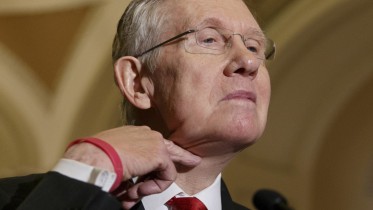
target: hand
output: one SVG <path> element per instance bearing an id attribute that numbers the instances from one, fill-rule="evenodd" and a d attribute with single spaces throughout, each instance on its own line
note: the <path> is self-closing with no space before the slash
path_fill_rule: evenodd
<path id="1" fill-rule="evenodd" d="M 193 167 L 199 164 L 202 159 L 174 144 L 169 140 L 165 140 L 160 133 L 152 130 L 148 127 L 144 126 L 125 126 L 105 131 L 97 134 L 93 137 L 99 138 L 109 143 L 115 148 L 122 160 L 124 172 L 124 177 L 123 181 L 127 181 L 136 176 L 140 177 L 136 183 L 127 185 L 124 193 L 120 197 L 124 208 L 129 209 L 144 196 L 162 192 L 175 181 L 177 174 L 174 163 L 177 163 L 189 167 Z M 86 143 L 82 143 L 72 146 L 65 154 L 65 158 L 70 158 L 97 167 L 113 171 L 113 167 L 110 160 L 104 152 L 92 145 Z"/>

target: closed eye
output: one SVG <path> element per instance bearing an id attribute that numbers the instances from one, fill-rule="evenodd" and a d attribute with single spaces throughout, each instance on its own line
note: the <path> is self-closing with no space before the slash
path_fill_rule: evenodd
<path id="1" fill-rule="evenodd" d="M 245 45 L 246 47 L 249 51 L 258 55 L 259 54 L 263 54 L 265 50 L 264 48 L 263 50 L 263 45 L 258 41 L 254 39 L 250 39 L 250 38 L 245 40 Z"/>
<path id="2" fill-rule="evenodd" d="M 217 41 L 213 38 L 207 38 L 202 41 L 202 42 L 206 44 L 210 44 L 215 42 Z"/>
<path id="3" fill-rule="evenodd" d="M 248 50 L 255 53 L 258 53 L 259 51 L 256 47 L 252 46 L 247 47 Z"/>

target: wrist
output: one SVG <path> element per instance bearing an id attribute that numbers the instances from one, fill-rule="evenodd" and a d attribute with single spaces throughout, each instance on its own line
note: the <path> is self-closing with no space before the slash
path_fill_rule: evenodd
<path id="1" fill-rule="evenodd" d="M 123 179 L 123 167 L 122 162 L 116 150 L 108 143 L 100 139 L 91 137 L 86 138 L 78 139 L 72 142 L 68 145 L 67 150 L 72 147 L 83 143 L 88 144 L 92 144 L 90 145 L 86 145 L 84 146 L 89 148 L 90 146 L 92 151 L 93 150 L 97 152 L 102 156 L 102 152 L 106 154 L 106 162 L 104 157 L 104 159 L 91 158 L 92 154 L 88 156 L 88 157 L 84 155 L 80 155 L 78 153 L 74 152 L 71 154 L 78 154 L 78 156 L 74 156 L 81 160 L 79 161 L 90 164 L 99 165 L 99 166 L 103 163 L 101 162 L 97 162 L 97 160 L 103 160 L 105 161 L 102 161 L 107 163 L 107 158 L 109 158 L 112 164 L 111 164 L 116 175 L 116 179 L 110 191 L 114 190 L 119 186 Z M 69 156 L 69 152 L 67 152 L 66 156 Z M 96 149 L 92 147 L 92 146 L 96 147 Z M 97 149 L 101 150 L 102 151 L 98 151 Z M 107 165 L 109 164 L 104 164 Z"/>
<path id="2" fill-rule="evenodd" d="M 109 171 L 114 172 L 114 167 L 110 159 L 105 152 L 104 152 L 99 148 L 89 143 L 87 143 L 83 142 L 78 144 L 73 145 L 70 147 L 68 147 L 63 157 L 63 158 L 68 159 L 74 160 L 94 167 L 97 168 L 104 169 Z"/>

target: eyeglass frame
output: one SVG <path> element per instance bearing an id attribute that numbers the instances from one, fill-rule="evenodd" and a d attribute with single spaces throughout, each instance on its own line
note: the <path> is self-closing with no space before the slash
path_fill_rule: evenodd
<path id="1" fill-rule="evenodd" d="M 135 58 L 138 58 L 144 55 L 145 54 L 150 52 L 166 44 L 171 42 L 188 34 L 194 33 L 199 31 L 200 30 L 192 29 L 191 29 L 177 35 L 165 41 L 160 43 L 139 54 L 134 55 Z M 272 49 L 265 55 L 265 60 L 269 60 L 273 59 L 275 54 L 276 48 L 274 41 L 268 38 L 267 37 L 267 42 L 271 44 L 272 45 Z"/>

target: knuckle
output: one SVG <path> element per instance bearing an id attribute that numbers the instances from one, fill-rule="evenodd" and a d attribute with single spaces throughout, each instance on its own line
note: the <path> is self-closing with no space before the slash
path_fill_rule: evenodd
<path id="1" fill-rule="evenodd" d="M 156 131 L 155 131 L 151 134 L 153 135 L 155 139 L 162 140 L 163 142 L 163 135 L 160 133 Z"/>
<path id="2" fill-rule="evenodd" d="M 170 162 L 170 157 L 164 153 L 161 152 L 153 158 L 153 160 L 155 163 L 157 168 L 162 169 L 163 169 L 169 166 Z"/>
<path id="3" fill-rule="evenodd" d="M 145 130 L 150 130 L 152 129 L 148 126 L 144 125 L 138 127 Z"/>

